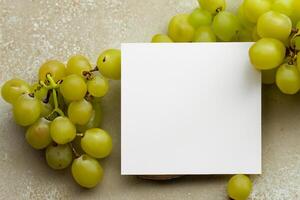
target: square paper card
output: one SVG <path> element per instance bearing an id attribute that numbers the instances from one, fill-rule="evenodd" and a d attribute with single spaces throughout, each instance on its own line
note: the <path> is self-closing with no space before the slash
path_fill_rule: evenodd
<path id="1" fill-rule="evenodd" d="M 261 174 L 261 74 L 252 67 L 248 58 L 248 49 L 252 43 L 195 43 L 193 44 L 122 44 L 122 81 L 121 152 L 121 170 L 123 175 L 202 174 Z"/>

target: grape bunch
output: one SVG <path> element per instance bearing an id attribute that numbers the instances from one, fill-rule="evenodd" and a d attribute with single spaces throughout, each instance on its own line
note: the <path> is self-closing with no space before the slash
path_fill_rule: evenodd
<path id="1" fill-rule="evenodd" d="M 121 55 L 120 50 L 110 49 L 105 51 L 99 56 L 96 67 L 92 69 L 92 66 L 87 58 L 81 55 L 75 55 L 70 58 L 66 65 L 56 60 L 50 60 L 41 65 L 39 69 L 37 82 L 30 84 L 21 79 L 15 78 L 8 81 L 2 86 L 1 93 L 3 99 L 12 105 L 13 116 L 17 124 L 26 127 L 25 139 L 34 149 L 41 150 L 45 150 L 46 163 L 52 168 L 56 170 L 60 170 L 71 166 L 71 172 L 74 179 L 81 186 L 87 188 L 93 188 L 102 180 L 103 174 L 103 169 L 97 159 L 105 158 L 112 152 L 112 138 L 105 130 L 100 129 L 102 116 L 100 102 L 102 97 L 106 95 L 109 89 L 109 79 L 118 80 L 121 78 Z"/>

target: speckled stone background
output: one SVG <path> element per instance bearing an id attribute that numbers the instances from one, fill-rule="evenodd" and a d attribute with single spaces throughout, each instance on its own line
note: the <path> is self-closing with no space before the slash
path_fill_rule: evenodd
<path id="1" fill-rule="evenodd" d="M 66 61 L 69 56 L 76 53 L 81 53 L 87 56 L 94 62 L 101 51 L 110 47 L 120 47 L 120 42 L 148 42 L 153 34 L 166 31 L 166 25 L 171 16 L 177 13 L 190 11 L 197 6 L 197 0 L 0 0 L 0 84 L 13 77 L 19 77 L 31 82 L 35 81 L 38 67 L 45 60 L 54 58 Z M 26 200 L 45 199 L 78 199 L 129 200 L 153 199 L 176 200 L 189 199 L 218 200 L 227 199 L 225 189 L 228 176 L 188 176 L 171 181 L 159 182 L 141 180 L 135 177 L 120 176 L 120 82 L 112 82 L 111 91 L 104 100 L 103 105 L 104 115 L 103 128 L 107 130 L 112 134 L 114 141 L 114 150 L 110 157 L 101 162 L 105 169 L 105 176 L 102 184 L 92 190 L 85 190 L 77 186 L 73 181 L 68 170 L 56 172 L 52 170 L 45 164 L 44 155 L 30 148 L 24 140 L 24 130 L 14 124 L 9 105 L 0 100 L 0 199 L 11 200 L 22 199 Z M 254 187 L 251 199 L 264 200 L 295 200 L 300 198 L 300 96 L 287 96 L 280 94 L 275 87 L 264 87 L 263 92 L 263 175 L 251 177 L 254 182 Z M 241 0 L 230 0 L 228 9 L 232 10 L 239 4 Z M 195 154 L 186 156 L 198 156 L 196 151 Z"/>

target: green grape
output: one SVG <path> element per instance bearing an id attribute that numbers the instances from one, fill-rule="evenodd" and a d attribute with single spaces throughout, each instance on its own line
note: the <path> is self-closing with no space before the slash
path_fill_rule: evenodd
<path id="1" fill-rule="evenodd" d="M 276 80 L 276 73 L 278 68 L 273 68 L 275 69 L 268 70 L 264 70 L 260 71 L 262 72 L 262 83 L 265 84 L 274 84 Z"/>
<path id="2" fill-rule="evenodd" d="M 42 101 L 45 99 L 46 99 L 48 91 L 48 89 L 42 86 L 38 83 L 34 83 L 31 87 L 31 93 L 33 93 L 35 98 L 36 98 Z"/>
<path id="3" fill-rule="evenodd" d="M 252 30 L 254 28 L 255 24 L 249 21 L 248 20 L 245 15 L 244 11 L 243 4 L 238 8 L 238 11 L 237 16 L 239 20 L 241 25 L 242 25 L 244 29 L 247 29 Z"/>
<path id="4" fill-rule="evenodd" d="M 194 37 L 193 42 L 215 42 L 217 41 L 216 37 L 214 33 L 210 27 L 202 26 L 204 27 L 199 27 L 196 31 Z"/>
<path id="5" fill-rule="evenodd" d="M 109 84 L 107 79 L 100 76 L 96 76 L 92 78 L 92 79 L 87 82 L 87 89 L 89 93 L 90 94 L 95 97 L 102 97 L 106 95 L 108 91 L 109 87 Z"/>
<path id="6" fill-rule="evenodd" d="M 240 29 L 240 26 L 238 18 L 233 14 L 229 12 L 225 11 L 222 11 L 217 14 L 214 19 L 212 25 L 213 30 L 216 35 L 220 40 L 228 42 L 230 41 L 234 41 L 237 39 L 237 35 Z"/>
<path id="7" fill-rule="evenodd" d="M 173 42 L 171 38 L 169 36 L 162 34 L 157 34 L 153 36 L 151 42 L 154 43 L 171 43 Z"/>
<path id="8" fill-rule="evenodd" d="M 294 1 L 296 0 L 274 0 L 273 4 L 272 5 L 272 10 L 278 12 L 279 12 L 286 15 L 290 17 L 291 16 L 294 9 L 293 7 L 294 5 Z"/>
<path id="9" fill-rule="evenodd" d="M 292 23 L 290 19 L 290 18 L 285 15 L 275 11 L 270 11 L 260 16 L 257 22 L 257 32 L 260 37 L 268 37 L 277 39 L 282 41 L 286 41 L 289 37 L 291 33 L 292 29 Z"/>
<path id="10" fill-rule="evenodd" d="M 240 174 L 232 177 L 231 178 L 228 183 L 227 188 L 228 195 L 231 199 L 236 200 L 246 200 L 249 196 L 251 192 L 252 188 L 252 183 L 250 179 L 247 176 Z"/>
<path id="11" fill-rule="evenodd" d="M 247 29 L 242 28 L 239 32 L 238 35 L 238 41 L 243 42 L 249 42 L 253 41 L 252 35 L 252 31 Z"/>
<path id="12" fill-rule="evenodd" d="M 82 133 L 89 129 L 94 128 L 99 128 L 101 124 L 102 118 L 102 114 L 101 107 L 100 103 L 93 103 L 93 108 L 92 115 L 88 123 L 84 125 L 77 125 L 76 127 L 77 131 L 81 132 Z"/>
<path id="13" fill-rule="evenodd" d="M 44 118 L 41 118 L 37 121 L 27 129 L 25 137 L 27 141 L 33 148 L 38 149 L 43 149 L 47 147 L 52 141 L 50 134 L 50 130 L 49 125 L 50 127 L 50 121 L 49 121 Z"/>
<path id="14" fill-rule="evenodd" d="M 74 101 L 69 104 L 68 111 L 68 116 L 71 122 L 74 124 L 84 125 L 89 122 L 90 118 L 91 118 L 93 109 L 92 104 L 84 99 L 83 99 L 79 101 Z"/>
<path id="15" fill-rule="evenodd" d="M 81 140 L 81 146 L 84 151 L 89 155 L 95 158 L 102 158 L 106 157 L 111 153 L 112 147 L 112 139 L 110 135 L 105 131 L 101 129 L 97 128 L 94 128 L 87 130 Z"/>
<path id="16" fill-rule="evenodd" d="M 60 116 L 60 117 L 55 118 L 52 122 L 50 126 L 50 133 L 52 138 L 56 143 L 61 144 L 65 144 L 72 141 L 76 136 L 76 129 L 72 122 L 66 117 L 64 117 Z"/>
<path id="17" fill-rule="evenodd" d="M 53 145 L 48 146 L 45 153 L 47 164 L 52 168 L 56 170 L 64 169 L 68 167 L 71 163 L 73 158 L 72 151 L 69 145 L 66 144 L 64 145 L 51 144 Z"/>
<path id="18" fill-rule="evenodd" d="M 99 56 L 97 63 L 99 70 L 103 76 L 110 79 L 119 80 L 121 79 L 121 51 L 117 49 L 109 49 L 105 51 Z"/>
<path id="19" fill-rule="evenodd" d="M 300 51 L 297 55 L 297 59 L 298 57 L 297 62 L 297 67 L 300 72 Z"/>
<path id="20" fill-rule="evenodd" d="M 17 98 L 23 94 L 30 93 L 30 87 L 28 83 L 20 79 L 12 79 L 6 82 L 5 82 L 1 89 L 1 95 L 4 100 L 9 103 L 13 104 L 16 100 Z"/>
<path id="21" fill-rule="evenodd" d="M 103 169 L 97 160 L 89 156 L 84 154 L 74 160 L 72 164 L 72 170 L 71 168 L 72 175 L 74 179 L 77 183 L 83 187 L 88 188 L 92 188 L 94 187 L 102 180 L 103 176 Z"/>
<path id="22" fill-rule="evenodd" d="M 198 0 L 199 3 L 202 8 L 208 11 L 213 14 L 215 14 L 221 11 L 224 11 L 226 7 L 226 3 L 225 0 Z"/>
<path id="23" fill-rule="evenodd" d="M 64 98 L 70 101 L 77 101 L 83 99 L 86 94 L 87 90 L 87 86 L 83 78 L 78 75 L 74 74 L 73 74 L 64 78 L 62 83 L 60 86 L 60 91 Z"/>
<path id="24" fill-rule="evenodd" d="M 83 74 L 84 71 L 90 71 L 91 69 L 91 65 L 88 59 L 82 55 L 74 55 L 69 59 L 67 64 L 66 71 L 68 75 L 72 74 L 76 74 L 80 76 L 84 77 Z"/>
<path id="25" fill-rule="evenodd" d="M 211 25 L 212 21 L 212 14 L 205 10 L 201 8 L 197 8 L 190 14 L 188 19 L 190 24 L 196 29 L 200 27 L 201 26 L 207 26 Z"/>
<path id="26" fill-rule="evenodd" d="M 175 16 L 171 19 L 171 20 L 168 27 L 168 34 L 171 39 L 175 42 L 190 42 L 193 40 L 194 34 L 195 31 L 193 26 L 189 23 L 189 15 L 187 14 L 180 14 Z"/>
<path id="27" fill-rule="evenodd" d="M 295 49 L 299 51 L 300 49 L 300 36 L 298 36 L 294 38 L 293 41 L 293 42 Z M 296 27 L 298 30 L 299 33 L 300 31 L 300 20 L 296 25 Z M 298 55 L 297 57 L 299 58 Z"/>
<path id="28" fill-rule="evenodd" d="M 59 81 L 57 80 L 62 80 L 66 73 L 65 65 L 62 63 L 56 60 L 52 60 L 48 61 L 41 66 L 39 70 L 39 80 L 43 81 L 47 80 L 46 76 L 48 75 L 46 74 L 51 74 L 52 77 L 55 82 Z"/>
<path id="29" fill-rule="evenodd" d="M 278 67 L 284 60 L 286 52 L 286 49 L 283 43 L 276 39 L 268 38 L 262 38 L 253 45 L 252 46 L 249 51 L 250 60 L 253 65 L 258 69 L 261 70 L 267 70 Z"/>
<path id="30" fill-rule="evenodd" d="M 40 101 L 35 98 L 31 97 L 28 94 L 24 94 L 24 95 L 19 96 L 13 105 L 13 115 L 16 122 L 18 124 L 22 126 L 27 126 L 32 124 L 40 117 L 41 111 L 41 106 Z"/>
<path id="31" fill-rule="evenodd" d="M 256 25 L 252 31 L 252 38 L 254 42 L 255 40 L 255 42 L 261 39 L 262 38 L 258 35 L 257 30 L 257 28 Z"/>
<path id="32" fill-rule="evenodd" d="M 52 113 L 53 109 L 52 105 L 48 103 L 40 102 L 41 104 L 41 112 L 40 116 L 42 117 L 46 117 Z"/>
<path id="33" fill-rule="evenodd" d="M 259 17 L 263 14 L 271 10 L 272 2 L 272 0 L 244 0 L 243 6 L 244 10 L 244 13 L 247 20 L 253 23 L 256 23 Z"/>
<path id="34" fill-rule="evenodd" d="M 298 0 L 293 0 L 293 9 L 292 13 L 290 17 L 294 25 L 295 25 L 299 22 L 297 21 L 300 21 L 300 1 Z"/>
<path id="35" fill-rule="evenodd" d="M 300 87 L 300 74 L 296 66 L 295 65 L 283 64 L 278 69 L 276 75 L 276 84 L 282 93 L 287 94 L 295 94 L 299 91 Z"/>

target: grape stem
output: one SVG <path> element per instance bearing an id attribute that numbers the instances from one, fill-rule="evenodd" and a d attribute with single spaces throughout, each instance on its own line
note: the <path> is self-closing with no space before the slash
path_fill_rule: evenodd
<path id="1" fill-rule="evenodd" d="M 76 136 L 81 137 L 85 136 L 84 135 L 84 133 L 77 133 Z"/>
<path id="2" fill-rule="evenodd" d="M 64 115 L 63 111 L 59 108 L 57 97 L 57 93 L 56 89 L 60 86 L 56 83 L 55 82 L 50 74 L 46 74 L 48 75 L 46 76 L 49 82 L 50 86 L 50 87 L 52 90 L 54 105 L 54 109 L 50 115 L 51 115 L 55 112 L 59 114 L 60 116 L 64 116 Z"/>
<path id="3" fill-rule="evenodd" d="M 80 157 L 80 154 L 77 152 L 72 143 L 69 143 L 69 145 L 72 150 L 72 151 L 74 154 L 76 158 Z"/>

